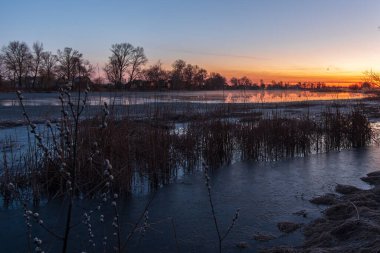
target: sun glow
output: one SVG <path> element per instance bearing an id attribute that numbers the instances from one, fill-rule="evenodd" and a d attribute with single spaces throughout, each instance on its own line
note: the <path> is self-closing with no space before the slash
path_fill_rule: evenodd
<path id="1" fill-rule="evenodd" d="M 348 86 L 353 84 L 360 83 L 364 81 L 364 73 L 365 69 L 357 71 L 337 71 L 333 69 L 327 69 L 318 71 L 312 70 L 291 70 L 293 69 L 273 71 L 269 70 L 246 70 L 248 69 L 240 70 L 229 70 L 221 68 L 219 70 L 218 68 L 212 69 L 210 67 L 211 71 L 219 72 L 226 76 L 227 80 L 233 77 L 239 77 L 246 76 L 258 84 L 262 80 L 267 83 L 273 81 L 281 81 L 290 83 L 305 82 L 323 82 L 328 85 L 335 86 Z"/>

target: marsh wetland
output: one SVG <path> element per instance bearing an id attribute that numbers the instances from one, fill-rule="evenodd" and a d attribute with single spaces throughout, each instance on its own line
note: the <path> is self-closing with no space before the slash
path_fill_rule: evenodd
<path id="1" fill-rule="evenodd" d="M 230 92 L 235 98 L 234 102 L 219 101 L 226 94 L 222 91 L 213 92 L 200 98 L 200 92 L 180 92 L 164 94 L 141 93 L 121 94 L 89 94 L 78 123 L 75 179 L 76 187 L 68 185 L 72 155 L 70 142 L 76 121 L 70 117 L 71 103 L 80 109 L 85 96 L 82 92 L 79 105 L 75 92 L 63 92 L 59 94 L 23 94 L 21 107 L 15 94 L 2 94 L 1 146 L 2 150 L 2 207 L 0 212 L 2 241 L 21 238 L 18 245 L 6 246 L 6 252 L 19 252 L 28 247 L 28 235 L 35 234 L 43 240 L 46 251 L 58 251 L 62 246 L 58 235 L 64 230 L 68 205 L 67 190 L 72 195 L 72 224 L 82 224 L 72 228 L 70 240 L 82 240 L 80 244 L 67 244 L 70 251 L 93 251 L 110 249 L 119 243 L 112 233 L 120 237 L 120 250 L 148 252 L 154 247 L 156 252 L 209 252 L 218 249 L 218 240 L 212 218 L 216 215 L 220 228 L 227 229 L 237 209 L 240 215 L 223 243 L 223 250 L 229 252 L 247 251 L 252 252 L 281 245 L 300 246 L 304 241 L 303 226 L 321 216 L 322 207 L 309 202 L 313 197 L 334 191 L 336 184 L 353 185 L 367 190 L 371 187 L 359 178 L 375 170 L 378 162 L 376 102 L 371 99 L 353 99 L 368 96 L 360 93 L 337 95 L 351 100 L 310 100 L 301 93 L 287 101 L 287 94 L 276 92 L 269 96 L 280 97 L 285 101 L 263 100 L 259 103 L 245 102 L 247 94 L 239 91 Z M 293 233 L 282 233 L 276 224 L 283 221 L 303 225 Z M 215 212 L 211 213 L 204 175 L 205 168 L 208 174 Z M 37 213 L 47 227 L 39 226 L 32 216 Z M 112 183 L 104 172 L 111 173 L 104 161 L 112 165 Z M 112 210 L 113 202 L 117 203 L 117 214 Z M 88 233 L 89 215 L 93 229 Z M 31 229 L 24 225 L 26 217 Z M 23 118 L 23 107 L 28 118 Z M 108 222 L 100 217 L 111 217 Z M 117 216 L 117 227 L 112 221 Z M 256 91 L 250 96 L 258 96 Z"/>

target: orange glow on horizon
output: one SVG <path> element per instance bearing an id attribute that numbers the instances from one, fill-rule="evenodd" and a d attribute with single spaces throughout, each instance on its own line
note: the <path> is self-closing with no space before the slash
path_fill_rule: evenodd
<path id="1" fill-rule="evenodd" d="M 311 82 L 315 83 L 320 82 L 324 83 L 328 86 L 332 86 L 347 87 L 356 84 L 360 84 L 365 81 L 364 71 L 372 70 L 376 73 L 380 72 L 380 65 L 361 65 L 355 68 L 354 64 L 346 64 L 343 68 L 333 67 L 333 66 L 324 68 L 322 67 L 314 67 L 308 66 L 304 67 L 284 66 L 277 65 L 273 66 L 261 66 L 258 64 L 252 64 L 252 66 L 245 66 L 241 68 L 235 68 L 240 65 L 238 62 L 233 64 L 235 66 L 224 66 L 224 60 L 217 63 L 201 62 L 203 61 L 195 59 L 191 60 L 185 59 L 185 62 L 189 64 L 196 65 L 207 70 L 208 73 L 219 73 L 225 77 L 228 83 L 232 77 L 240 78 L 245 76 L 252 80 L 255 83 L 259 84 L 262 79 L 267 85 L 273 81 L 294 84 L 301 82 Z M 171 60 L 169 61 L 163 62 L 163 68 L 169 71 L 172 69 L 171 63 L 175 61 Z M 100 64 L 100 72 L 96 72 L 95 77 L 101 77 L 105 79 L 106 77 L 102 69 L 104 64 Z M 155 64 L 155 60 L 151 60 L 145 67 Z M 375 66 L 373 68 L 369 66 Z"/>
<path id="2" fill-rule="evenodd" d="M 266 84 L 275 81 L 279 81 L 291 83 L 304 82 L 322 82 L 328 85 L 345 86 L 362 83 L 365 79 L 364 72 L 372 70 L 377 73 L 380 72 L 380 61 L 375 57 L 375 53 L 368 55 L 358 50 L 341 49 L 343 51 L 316 51 L 303 54 L 300 53 L 293 56 L 285 53 L 278 55 L 274 52 L 268 53 L 268 57 L 260 60 L 222 57 L 215 57 L 211 59 L 193 58 L 190 62 L 195 62 L 206 69 L 210 72 L 218 72 L 225 76 L 229 81 L 231 77 L 241 77 L 246 76 L 254 82 L 258 84 L 262 78 Z"/>
<path id="3" fill-rule="evenodd" d="M 239 78 L 245 76 L 246 76 L 254 82 L 259 83 L 261 79 L 266 83 L 274 81 L 280 82 L 279 81 L 291 83 L 304 82 L 321 82 L 325 83 L 330 86 L 347 86 L 360 83 L 364 81 L 364 76 L 363 72 L 351 72 L 335 73 L 333 72 L 329 73 L 313 72 L 307 73 L 309 72 L 292 71 L 290 70 L 285 72 L 277 71 L 258 71 L 236 70 L 230 70 L 216 69 L 209 72 L 218 72 L 225 76 L 228 81 L 233 77 Z"/>

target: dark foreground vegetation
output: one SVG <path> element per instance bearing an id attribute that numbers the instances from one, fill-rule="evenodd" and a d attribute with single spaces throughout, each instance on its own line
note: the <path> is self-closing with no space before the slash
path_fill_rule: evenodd
<path id="1" fill-rule="evenodd" d="M 87 92 L 79 101 L 71 101 L 70 92 L 63 92 L 60 96 L 62 103 L 62 118 L 57 124 L 46 122 L 46 132 L 37 133 L 36 127 L 25 113 L 31 134 L 35 137 L 37 146 L 31 147 L 20 163 L 4 160 L 1 189 L 10 182 L 17 182 L 17 186 L 25 189 L 31 187 L 34 198 L 62 194 L 68 189 L 61 177 L 63 171 L 75 176 L 76 184 L 75 194 L 96 194 L 96 190 L 106 178 L 103 172 L 105 159 L 112 163 L 114 176 L 113 189 L 121 194 L 128 194 L 133 190 L 133 186 L 139 182 L 138 178 L 145 178 L 151 189 L 167 184 L 176 177 L 177 172 L 181 170 L 189 172 L 200 167 L 202 161 L 209 167 L 215 169 L 234 160 L 270 161 L 354 147 L 362 147 L 368 145 L 371 141 L 372 132 L 368 120 L 360 108 L 354 108 L 349 112 L 342 112 L 337 108 L 328 108 L 317 117 L 312 117 L 307 114 L 295 117 L 286 116 L 276 112 L 267 115 L 254 111 L 233 114 L 223 109 L 217 109 L 185 115 L 155 108 L 149 119 L 115 118 L 106 105 L 100 115 L 92 119 L 80 120 L 80 115 L 84 108 Z M 6 190 L 2 190 L 5 199 L 9 198 Z"/>
<path id="2" fill-rule="evenodd" d="M 0 192 L 5 206 L 15 202 L 22 204 L 30 242 L 35 244 L 37 252 L 41 252 L 43 247 L 40 237 L 32 239 L 35 232 L 31 227 L 39 225 L 62 244 L 61 252 L 68 252 L 74 228 L 73 213 L 76 209 L 74 204 L 77 199 L 96 199 L 100 204 L 84 213 L 84 223 L 88 228 L 88 242 L 92 248 L 106 251 L 110 247 L 119 252 L 125 251 L 126 244 L 138 229 L 143 230 L 148 226 L 148 216 L 149 202 L 139 219 L 127 235 L 122 233 L 119 222 L 118 205 L 119 198 L 130 194 L 138 184 L 147 185 L 151 191 L 174 180 L 178 172 L 190 172 L 195 169 L 205 169 L 205 176 L 213 218 L 218 236 L 219 253 L 222 251 L 222 242 L 231 230 L 238 217 L 238 210 L 225 233 L 219 229 L 214 208 L 207 169 L 216 169 L 234 160 L 270 161 L 341 149 L 366 146 L 371 142 L 372 132 L 367 118 L 359 107 L 345 113 L 336 108 L 327 109 L 316 118 L 306 114 L 300 117 L 286 117 L 276 112 L 266 115 L 251 111 L 235 113 L 233 118 L 230 112 L 218 109 L 187 115 L 182 115 L 151 105 L 154 112 L 151 117 L 139 119 L 116 117 L 106 103 L 99 115 L 91 119 L 82 120 L 81 116 L 86 107 L 88 90 L 78 91 L 78 99 L 72 100 L 70 90 L 62 90 L 59 96 L 62 105 L 61 118 L 55 125 L 46 121 L 46 131 L 38 132 L 23 105 L 23 95 L 18 92 L 20 101 L 32 139 L 29 150 L 18 162 L 8 160 L 5 154 L 0 181 Z M 61 198 L 67 211 L 65 221 L 57 231 L 52 231 L 39 216 L 28 207 L 33 203 L 36 207 L 44 199 Z M 112 226 L 105 231 L 113 233 L 112 239 L 103 239 L 105 247 L 95 246 L 91 217 L 92 212 L 96 212 L 102 222 L 106 213 L 113 220 Z"/>

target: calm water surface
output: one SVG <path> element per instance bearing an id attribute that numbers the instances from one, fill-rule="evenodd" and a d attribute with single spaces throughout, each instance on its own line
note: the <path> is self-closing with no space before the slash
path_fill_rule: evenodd
<path id="1" fill-rule="evenodd" d="M 236 208 L 240 208 L 241 212 L 237 225 L 224 244 L 226 252 L 241 252 L 235 247 L 236 242 L 246 241 L 250 246 L 244 252 L 255 252 L 259 249 L 273 245 L 298 245 L 302 243 L 303 237 L 301 231 L 288 235 L 280 233 L 276 227 L 277 222 L 288 221 L 306 223 L 319 216 L 322 208 L 311 204 L 307 201 L 314 196 L 328 192 L 332 192 L 337 183 L 354 185 L 363 188 L 370 188 L 367 184 L 363 183 L 359 178 L 367 173 L 378 169 L 380 162 L 380 148 L 376 147 L 362 149 L 356 149 L 276 162 L 260 163 L 239 162 L 222 168 L 214 172 L 211 177 L 212 191 L 220 225 L 223 229 L 227 228 Z M 216 252 L 216 236 L 210 211 L 204 179 L 202 172 L 197 172 L 191 175 L 185 175 L 174 183 L 159 189 L 149 209 L 149 217 L 150 227 L 143 238 L 139 232 L 129 246 L 130 250 L 138 252 L 172 252 L 176 250 L 176 246 L 171 219 L 174 219 L 178 241 L 181 252 Z M 25 226 L 21 210 L 1 209 L 0 214 L 0 252 L 22 252 L 26 246 Z M 141 194 L 122 202 L 120 209 L 121 221 L 125 230 L 138 218 L 151 195 Z M 48 224 L 56 225 L 58 229 L 63 220 L 62 202 L 53 201 L 46 204 L 38 210 Z M 77 238 L 74 249 L 78 251 L 86 248 L 86 230 L 73 233 L 73 238 Z M 257 232 L 275 235 L 277 239 L 267 243 L 253 241 L 252 237 Z M 79 221 L 84 211 L 79 202 L 75 220 Z M 308 214 L 307 218 L 299 217 L 292 213 L 305 209 Z M 57 245 L 48 244 L 49 249 L 54 250 Z"/>
<path id="2" fill-rule="evenodd" d="M 332 191 L 337 183 L 353 185 L 364 188 L 370 187 L 359 180 L 360 177 L 371 171 L 377 170 L 380 163 L 380 147 L 372 147 L 364 149 L 358 149 L 314 155 L 307 157 L 276 162 L 260 163 L 238 162 L 215 171 L 211 176 L 212 192 L 220 225 L 224 232 L 238 207 L 242 211 L 236 227 L 224 243 L 225 252 L 241 252 L 234 244 L 244 241 L 250 245 L 244 252 L 254 252 L 263 247 L 286 244 L 301 245 L 303 238 L 301 230 L 289 235 L 281 234 L 276 227 L 277 222 L 288 221 L 307 223 L 319 216 L 322 208 L 309 203 L 309 199 L 316 195 Z M 134 252 L 170 252 L 176 251 L 172 219 L 174 220 L 179 246 L 181 252 L 215 252 L 217 244 L 216 234 L 214 229 L 202 172 L 198 171 L 190 175 L 183 175 L 172 184 L 158 190 L 149 210 L 149 219 L 150 227 L 143 238 L 138 232 L 128 247 Z M 151 92 L 113 93 L 95 93 L 90 96 L 90 105 L 100 105 L 105 102 L 117 105 L 145 104 L 155 102 L 244 103 L 253 102 L 258 103 L 300 101 L 349 99 L 362 98 L 366 95 L 359 93 L 317 93 L 305 91 L 208 91 L 206 92 L 169 92 L 155 93 Z M 0 208 L 0 252 L 25 252 L 27 247 L 25 226 L 22 210 L 17 208 Z M 126 231 L 142 212 L 146 203 L 152 196 L 142 192 L 120 203 L 120 212 L 122 226 Z M 59 102 L 56 93 L 25 94 L 25 103 L 31 111 L 39 112 L 42 118 L 54 108 L 59 108 Z M 18 153 L 25 148 L 28 138 L 25 126 L 0 129 L 0 147 L 12 149 Z M 37 210 L 43 218 L 53 229 L 60 230 L 64 221 L 64 210 L 62 202 L 55 200 L 44 204 Z M 22 115 L 15 94 L 0 94 L 0 114 L 3 120 L 13 119 L 15 114 Z M 87 242 L 85 227 L 80 225 L 73 234 L 72 251 L 79 252 L 83 250 L 91 252 Z M 83 214 L 88 206 L 95 205 L 96 200 L 85 203 L 77 202 L 74 221 L 80 223 Z M 275 235 L 278 239 L 265 243 L 256 242 L 252 238 L 256 232 Z M 55 253 L 60 245 L 48 239 L 47 234 L 41 232 L 40 236 L 46 242 L 44 250 Z M 292 214 L 303 209 L 308 213 L 307 219 Z M 100 232 L 96 235 L 97 243 L 101 243 Z M 44 127 L 39 125 L 41 132 Z"/>
<path id="3" fill-rule="evenodd" d="M 292 102 L 306 101 L 329 100 L 362 99 L 369 96 L 368 94 L 347 92 L 323 92 L 301 91 L 294 90 L 280 91 L 275 90 L 271 91 L 243 90 L 233 91 L 190 91 L 156 92 L 103 92 L 105 93 L 94 92 L 90 93 L 89 100 L 89 105 L 101 105 L 106 101 L 108 104 L 123 105 L 144 104 L 158 102 L 183 102 L 206 103 L 269 103 Z M 25 93 L 24 96 L 25 97 L 24 104 L 28 106 L 59 106 L 60 104 L 57 93 Z M 18 106 L 19 102 L 15 94 L 11 93 L 2 93 L 0 96 L 0 106 Z M 76 96 L 75 91 L 71 95 Z"/>

